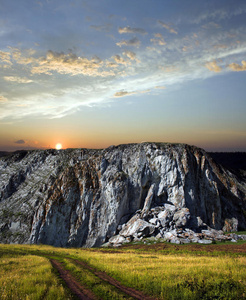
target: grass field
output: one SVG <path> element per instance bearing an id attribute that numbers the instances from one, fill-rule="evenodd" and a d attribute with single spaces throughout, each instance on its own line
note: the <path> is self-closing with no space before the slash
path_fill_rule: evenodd
<path id="1" fill-rule="evenodd" d="M 193 249 L 191 245 L 181 245 L 177 247 L 173 245 L 163 245 L 151 247 L 125 247 L 117 249 L 73 249 L 55 248 L 50 246 L 22 245 L 0 245 L 0 299 L 76 299 L 71 290 L 60 277 L 57 271 L 51 263 L 51 259 L 58 261 L 67 272 L 77 280 L 79 284 L 91 291 L 94 295 L 94 299 L 135 299 L 130 294 L 108 282 L 103 276 L 105 273 L 125 286 L 144 293 L 156 299 L 246 299 L 246 252 L 244 248 L 245 244 L 241 244 L 239 252 L 236 245 L 230 245 L 222 251 L 219 245 L 203 246 Z M 78 262 L 86 263 L 84 265 Z"/>

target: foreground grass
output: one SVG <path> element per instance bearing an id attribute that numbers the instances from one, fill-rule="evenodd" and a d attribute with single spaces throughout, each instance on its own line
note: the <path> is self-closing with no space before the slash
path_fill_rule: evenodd
<path id="1" fill-rule="evenodd" d="M 161 299 L 246 299 L 246 257 L 244 253 L 236 255 L 228 253 L 220 253 L 190 252 L 186 250 L 170 251 L 143 252 L 132 249 L 107 249 L 103 250 L 97 249 L 64 249 L 47 246 L 7 245 L 0 245 L 0 299 L 69 299 L 69 295 L 60 283 L 54 273 L 47 257 L 54 257 L 64 262 L 64 267 L 70 270 L 84 285 L 93 290 L 99 299 L 126 299 L 113 287 L 100 281 L 96 276 L 85 270 L 68 258 L 81 260 L 115 278 L 127 286 L 137 289 Z"/>
<path id="2" fill-rule="evenodd" d="M 44 258 L 31 255 L 19 256 L 16 257 L 4 255 L 0 260 L 0 299 L 70 299 L 70 297 L 53 272 L 49 260 Z"/>
<path id="3" fill-rule="evenodd" d="M 92 265 L 105 271 L 110 275 L 118 279 L 124 284 L 146 292 L 151 295 L 159 296 L 162 299 L 242 299 L 246 296 L 245 292 L 246 280 L 246 257 L 229 257 L 231 256 L 216 257 L 196 256 L 188 254 L 167 255 L 159 254 L 152 255 L 141 253 L 104 253 L 102 258 L 102 253 L 94 252 L 85 252 L 81 254 L 81 259 L 85 259 Z"/>

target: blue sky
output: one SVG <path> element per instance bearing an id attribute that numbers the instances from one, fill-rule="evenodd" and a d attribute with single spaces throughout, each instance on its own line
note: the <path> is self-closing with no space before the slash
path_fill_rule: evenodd
<path id="1" fill-rule="evenodd" d="M 65 147 L 106 147 L 112 144 L 147 141 L 180 142 L 194 144 L 208 150 L 239 151 L 246 151 L 246 86 L 246 2 L 238 0 L 230 1 L 165 0 L 145 1 L 93 0 L 89 1 L 49 0 L 38 1 L 24 0 L 0 1 L 0 150 L 12 150 L 21 148 L 41 148 L 52 147 L 59 142 Z"/>

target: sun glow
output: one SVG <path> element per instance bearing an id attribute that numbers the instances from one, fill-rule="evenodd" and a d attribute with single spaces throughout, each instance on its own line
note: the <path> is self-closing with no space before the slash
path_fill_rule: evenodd
<path id="1" fill-rule="evenodd" d="M 62 149 L 62 144 L 61 143 L 57 143 L 56 146 L 56 150 L 58 150 Z"/>

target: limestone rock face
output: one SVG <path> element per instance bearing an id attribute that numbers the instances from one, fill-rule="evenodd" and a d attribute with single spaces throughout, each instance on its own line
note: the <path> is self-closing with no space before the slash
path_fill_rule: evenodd
<path id="1" fill-rule="evenodd" d="M 16 153 L 0 159 L 0 242 L 9 243 L 41 243 L 65 247 L 69 246 L 84 247 L 99 246 L 108 241 L 116 244 L 151 236 L 168 237 L 176 241 L 179 230 L 183 232 L 182 238 L 185 242 L 188 230 L 202 234 L 202 230 L 219 230 L 232 231 L 246 228 L 246 184 L 228 171 L 216 164 L 204 150 L 195 147 L 182 144 L 143 143 L 114 146 L 101 150 L 80 149 L 24 151 Z"/>

